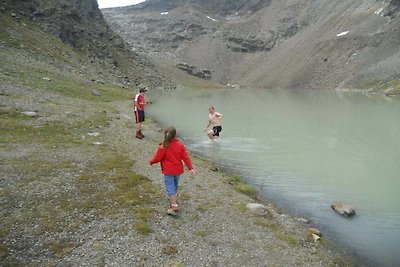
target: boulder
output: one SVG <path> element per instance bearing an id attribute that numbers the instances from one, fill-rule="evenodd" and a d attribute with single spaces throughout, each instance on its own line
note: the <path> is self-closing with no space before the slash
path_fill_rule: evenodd
<path id="1" fill-rule="evenodd" d="M 38 113 L 34 111 L 23 111 L 25 112 L 21 112 L 21 114 L 31 117 L 38 117 Z"/>
<path id="2" fill-rule="evenodd" d="M 318 241 L 321 239 L 322 235 L 322 234 L 318 229 L 310 227 L 308 231 L 308 235 L 311 240 Z"/>
<path id="3" fill-rule="evenodd" d="M 333 204 L 332 202 L 331 208 L 333 209 L 340 214 L 344 216 L 349 216 L 347 217 L 353 216 L 356 214 L 355 209 L 350 206 L 341 202 L 334 202 Z"/>
<path id="4" fill-rule="evenodd" d="M 248 203 L 246 206 L 248 209 L 252 211 L 263 210 L 266 208 L 263 204 L 255 203 Z"/>
<path id="5" fill-rule="evenodd" d="M 263 217 L 265 217 L 269 215 L 269 212 L 266 206 L 262 204 L 258 203 L 248 203 L 246 206 L 247 209 L 254 213 L 259 215 Z"/>

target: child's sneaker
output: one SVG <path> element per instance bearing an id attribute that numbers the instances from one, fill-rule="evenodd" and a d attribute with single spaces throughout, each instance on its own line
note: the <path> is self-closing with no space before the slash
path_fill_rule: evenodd
<path id="1" fill-rule="evenodd" d="M 177 204 L 171 204 L 170 207 L 172 210 L 178 212 L 179 210 L 179 205 Z"/>
<path id="2" fill-rule="evenodd" d="M 176 216 L 178 214 L 176 210 L 175 212 L 172 208 L 170 208 L 167 210 L 167 214 L 172 216 Z"/>

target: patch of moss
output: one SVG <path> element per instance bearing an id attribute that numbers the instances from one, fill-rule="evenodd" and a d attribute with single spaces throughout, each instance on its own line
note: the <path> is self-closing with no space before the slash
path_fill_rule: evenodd
<path id="1" fill-rule="evenodd" d="M 71 242 L 65 241 L 50 241 L 52 242 L 48 242 L 47 245 L 51 252 L 52 252 L 59 257 L 62 258 L 71 253 L 76 246 Z"/>
<path id="2" fill-rule="evenodd" d="M 259 217 L 256 217 L 254 223 L 255 221 L 255 224 L 260 226 L 265 227 L 269 229 L 275 230 L 279 228 L 279 226 L 277 222 L 273 220 Z"/>
<path id="3" fill-rule="evenodd" d="M 168 255 L 172 255 L 178 253 L 178 249 L 174 246 L 169 246 L 162 248 L 162 253 Z"/>
<path id="4" fill-rule="evenodd" d="M 239 183 L 234 186 L 235 190 L 246 195 L 250 196 L 251 198 L 255 198 L 257 195 L 257 191 L 251 186 L 244 183 Z"/>
<path id="5" fill-rule="evenodd" d="M 149 225 L 145 222 L 140 220 L 140 221 L 135 222 L 135 230 L 139 233 L 143 234 L 144 235 L 148 235 L 152 233 L 153 231 L 150 225 Z"/>
<path id="6" fill-rule="evenodd" d="M 151 218 L 151 216 L 154 211 L 152 208 L 142 207 L 135 213 L 135 217 L 143 221 L 149 221 Z"/>
<path id="7" fill-rule="evenodd" d="M 236 202 L 232 203 L 233 206 L 239 210 L 239 211 L 243 213 L 244 212 L 247 210 L 246 203 L 239 202 Z"/>
<path id="8" fill-rule="evenodd" d="M 9 252 L 6 246 L 2 244 L 0 244 L 0 259 L 2 259 L 6 258 L 9 253 Z"/>
<path id="9" fill-rule="evenodd" d="M 208 235 L 208 232 L 205 230 L 196 230 L 192 233 L 195 235 L 200 237 L 204 237 L 204 236 Z"/>
<path id="10" fill-rule="evenodd" d="M 1 109 L 0 122 L 2 126 L 0 129 L 0 141 L 6 143 L 35 143 L 53 145 L 80 144 L 82 143 L 82 135 L 85 135 L 91 131 L 92 124 L 101 127 L 107 125 L 109 118 L 105 112 L 95 112 L 90 118 L 76 121 L 67 125 L 63 120 L 47 122 L 41 122 L 34 118 L 22 114 L 20 110 L 9 110 Z"/>
<path id="11" fill-rule="evenodd" d="M 186 192 L 182 191 L 184 192 L 179 192 L 179 196 L 178 197 L 183 201 L 187 201 L 191 199 L 191 195 Z"/>
<path id="12" fill-rule="evenodd" d="M 355 85 L 356 88 L 370 92 L 370 93 L 383 94 L 390 96 L 399 96 L 400 94 L 400 80 L 396 79 L 387 82 L 383 82 L 378 80 L 372 80 L 362 83 Z"/>
<path id="13" fill-rule="evenodd" d="M 117 152 L 109 151 L 108 152 L 107 156 L 98 162 L 94 162 L 87 173 L 83 173 L 79 179 L 80 182 L 86 184 L 80 188 L 81 192 L 88 191 L 86 194 L 91 196 L 88 200 L 89 203 L 96 203 L 93 208 L 99 209 L 103 209 L 112 203 L 117 204 L 128 209 L 135 209 L 139 206 L 139 210 L 135 213 L 141 220 L 147 220 L 154 209 L 146 208 L 147 205 L 152 204 L 160 197 L 157 186 L 156 188 L 147 177 L 137 174 L 131 170 L 132 162 Z M 113 190 L 106 192 L 97 192 L 94 194 L 93 192 L 97 186 L 99 180 L 107 179 L 106 176 L 111 178 L 107 181 L 112 183 Z M 96 201 L 91 201 L 89 200 L 96 197 Z M 113 212 L 111 209 L 106 212 Z"/>
<path id="14" fill-rule="evenodd" d="M 330 267 L 339 266 L 348 267 L 357 266 L 357 262 L 356 264 L 353 259 L 345 258 L 335 257 L 327 263 L 327 266 Z"/>
<path id="15" fill-rule="evenodd" d="M 252 198 L 256 198 L 257 196 L 257 191 L 251 186 L 245 183 L 240 176 L 235 175 L 229 178 L 228 179 L 228 183 L 233 185 L 233 188 L 237 191 L 243 194 L 247 195 Z"/>
<path id="16" fill-rule="evenodd" d="M 299 244 L 299 240 L 291 234 L 279 231 L 274 231 L 274 234 L 278 239 L 286 241 L 290 245 L 295 246 Z"/>
<path id="17" fill-rule="evenodd" d="M 93 247 L 99 250 L 101 250 L 105 249 L 106 246 L 105 245 L 103 242 L 94 242 L 93 245 Z"/>
<path id="18" fill-rule="evenodd" d="M 10 192 L 2 188 L 0 188 L 0 198 L 8 197 L 10 194 Z"/>
<path id="19" fill-rule="evenodd" d="M 203 204 L 199 204 L 201 205 L 198 205 L 196 209 L 201 212 L 203 212 L 203 213 L 207 211 L 207 205 Z"/>

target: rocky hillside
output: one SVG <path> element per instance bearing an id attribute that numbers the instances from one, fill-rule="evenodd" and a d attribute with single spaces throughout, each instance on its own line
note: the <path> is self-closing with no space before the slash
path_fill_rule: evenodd
<path id="1" fill-rule="evenodd" d="M 347 89 L 360 89 L 392 95 L 400 93 L 400 0 L 335 1 L 327 0 L 316 1 L 238 0 L 222 0 L 218 1 L 202 0 L 185 1 L 181 0 L 148 0 L 138 5 L 102 10 L 105 18 L 111 27 L 123 37 L 133 48 L 152 55 L 155 60 L 166 62 L 171 66 L 178 65 L 187 72 L 216 82 L 233 86 L 276 88 Z M 201 70 L 209 71 L 210 75 L 201 75 Z"/>
<path id="2" fill-rule="evenodd" d="M 10 15 L 13 20 L 2 20 L 2 47 L 12 53 L 26 52 L 37 56 L 42 55 L 46 61 L 46 55 L 40 52 L 46 44 L 38 40 L 28 45 L 23 33 L 19 32 L 18 25 L 33 25 L 38 26 L 38 30 L 54 36 L 80 55 L 79 64 L 87 70 L 92 69 L 91 74 L 98 77 L 96 79 L 108 80 L 122 84 L 128 89 L 138 85 L 150 86 L 169 86 L 173 83 L 158 72 L 148 59 L 133 52 L 123 39 L 112 31 L 103 19 L 96 0 L 74 1 L 55 1 L 45 0 L 23 1 L 0 0 L 0 10 L 5 19 Z M 57 58 L 53 56 L 54 61 Z"/>

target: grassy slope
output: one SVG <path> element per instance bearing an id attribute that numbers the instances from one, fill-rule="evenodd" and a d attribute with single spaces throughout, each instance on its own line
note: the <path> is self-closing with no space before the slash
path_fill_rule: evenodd
<path id="1" fill-rule="evenodd" d="M 1 179 L 7 179 L 6 185 L 1 187 L 0 194 L 2 209 L 0 238 L 3 242 L 0 246 L 0 259 L 7 259 L 8 263 L 18 265 L 28 263 L 21 261 L 14 253 L 11 257 L 11 251 L 18 251 L 23 243 L 27 246 L 33 246 L 32 240 L 45 234 L 54 234 L 64 231 L 72 231 L 83 223 L 91 220 L 94 215 L 103 215 L 112 216 L 124 210 L 138 218 L 136 226 L 138 231 L 147 232 L 151 230 L 146 224 L 151 210 L 147 209 L 140 197 L 146 196 L 147 203 L 151 203 L 158 196 L 155 188 L 146 177 L 136 174 L 131 168 L 132 162 L 127 159 L 123 150 L 110 148 L 106 145 L 93 145 L 94 139 L 86 134 L 95 131 L 100 131 L 117 115 L 109 103 L 113 101 L 131 99 L 131 93 L 122 87 L 106 81 L 99 83 L 92 66 L 84 65 L 85 57 L 50 35 L 43 32 L 32 22 L 23 18 L 17 20 L 10 16 L 0 16 L 0 24 L 6 26 L 0 28 L 1 43 L 0 48 L 0 79 L 1 93 L 0 112 L 1 172 L 8 175 Z M 61 257 L 76 246 L 68 240 L 59 240 L 41 244 L 45 249 Z M 23 116 L 22 111 L 37 111 L 40 117 Z M 8 245 L 12 239 L 22 240 L 13 246 Z M 135 190 L 138 194 L 132 194 Z M 137 206 L 141 202 L 141 208 Z"/>

